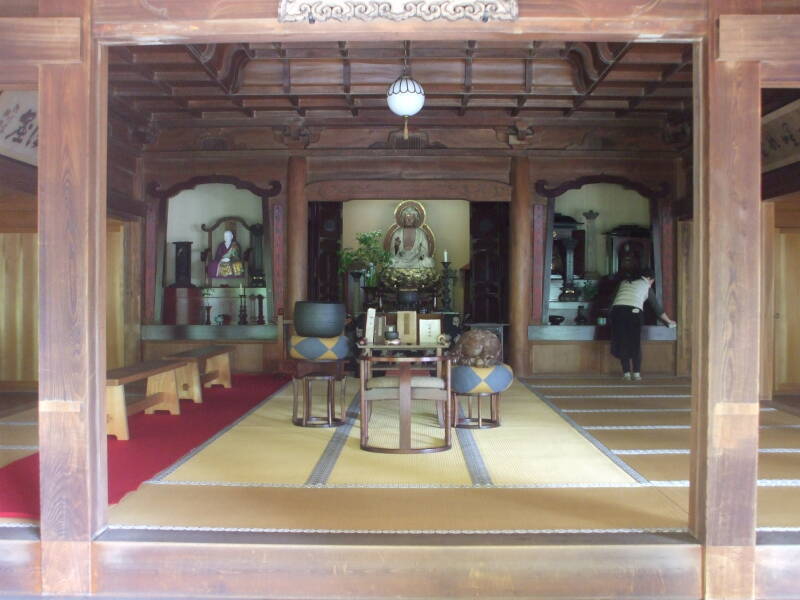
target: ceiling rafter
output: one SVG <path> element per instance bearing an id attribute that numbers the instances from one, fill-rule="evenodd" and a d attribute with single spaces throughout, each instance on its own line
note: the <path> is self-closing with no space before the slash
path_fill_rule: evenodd
<path id="1" fill-rule="evenodd" d="M 670 78 L 691 64 L 693 54 L 691 48 L 684 50 L 680 61 L 663 70 L 659 81 L 649 84 L 645 87 L 641 96 L 629 100 L 627 109 L 618 113 L 618 116 L 625 116 L 640 105 L 643 100 L 650 96 Z"/>
<path id="2" fill-rule="evenodd" d="M 524 60 L 524 80 L 523 85 L 526 94 L 518 96 L 516 100 L 516 107 L 511 110 L 511 116 L 514 117 L 518 116 L 520 112 L 525 105 L 527 101 L 528 96 L 532 94 L 534 79 L 534 59 L 536 56 L 538 48 L 541 46 L 542 42 L 538 41 L 532 41 L 529 46 L 526 58 Z"/>
<path id="3" fill-rule="evenodd" d="M 160 89 L 167 97 L 184 110 L 189 110 L 188 100 L 175 96 L 173 87 L 157 78 L 153 69 L 142 63 L 138 62 L 135 54 L 130 48 L 121 48 L 118 54 L 130 67 L 133 70 L 150 83 Z M 136 101 L 134 98 L 133 105 L 134 110 L 136 110 Z"/>
<path id="4" fill-rule="evenodd" d="M 424 111 L 440 122 L 449 113 L 453 126 L 472 121 L 475 114 L 504 114 L 506 118 L 540 118 L 550 116 L 594 120 L 613 119 L 615 114 L 652 122 L 691 108 L 690 50 L 687 44 L 676 50 L 664 44 L 633 43 L 635 51 L 621 56 L 625 43 L 494 42 L 464 40 L 460 42 L 389 41 L 381 45 L 355 42 L 231 44 L 111 49 L 109 79 L 113 97 L 145 120 L 156 118 L 187 124 L 202 116 L 216 122 L 249 124 L 294 116 L 376 122 L 389 116 L 384 101 L 385 86 L 397 76 L 396 65 L 401 61 L 406 75 L 418 74 L 429 98 Z M 241 68 L 248 61 L 255 63 L 251 68 Z"/>
<path id="5" fill-rule="evenodd" d="M 351 94 L 351 62 L 349 56 L 349 48 L 347 42 L 341 40 L 338 44 L 339 52 L 342 59 L 342 70 L 343 88 L 345 101 L 353 117 L 358 117 L 358 110 L 353 97 Z"/>
<path id="6" fill-rule="evenodd" d="M 460 106 L 458 109 L 458 115 L 463 117 L 466 112 L 468 103 L 469 103 L 473 86 L 472 82 L 473 56 L 477 47 L 477 41 L 471 40 L 467 42 L 465 50 L 464 69 L 464 93 L 462 94 Z"/>

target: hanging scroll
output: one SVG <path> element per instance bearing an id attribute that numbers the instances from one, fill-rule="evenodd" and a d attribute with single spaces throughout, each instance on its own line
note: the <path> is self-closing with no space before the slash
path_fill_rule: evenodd
<path id="1" fill-rule="evenodd" d="M 38 137 L 38 123 L 37 119 L 38 107 L 38 96 L 36 92 L 26 91 L 5 91 L 0 93 L 0 155 L 33 165 L 37 165 Z"/>
<path id="2" fill-rule="evenodd" d="M 800 161 L 800 99 L 786 105 L 770 113 L 762 118 L 762 171 L 766 172 Z"/>

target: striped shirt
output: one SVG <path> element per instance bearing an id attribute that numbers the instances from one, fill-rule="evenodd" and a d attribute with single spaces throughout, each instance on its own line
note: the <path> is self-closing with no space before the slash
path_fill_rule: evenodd
<path id="1" fill-rule="evenodd" d="M 642 309 L 645 301 L 649 302 L 658 317 L 664 312 L 662 305 L 658 300 L 649 282 L 645 278 L 640 278 L 633 281 L 622 281 L 620 284 L 613 302 L 613 306 L 622 305 Z"/>

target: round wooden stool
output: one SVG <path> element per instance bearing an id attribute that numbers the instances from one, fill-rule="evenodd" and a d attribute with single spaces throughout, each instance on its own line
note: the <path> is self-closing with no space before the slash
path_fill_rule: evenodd
<path id="1" fill-rule="evenodd" d="M 298 426 L 309 427 L 334 427 L 344 423 L 346 410 L 345 404 L 346 388 L 346 377 L 331 373 L 312 372 L 292 380 L 293 392 L 293 402 L 292 423 Z M 316 381 L 326 381 L 326 416 L 313 416 L 312 411 L 312 384 Z M 336 415 L 336 382 L 342 382 L 341 400 L 339 416 Z M 300 400 L 301 395 L 298 391 L 298 387 L 302 387 L 302 404 Z"/>
<path id="2" fill-rule="evenodd" d="M 292 421 L 295 425 L 307 427 L 332 427 L 342 424 L 345 419 L 346 378 L 344 369 L 350 350 L 349 340 L 343 335 L 329 338 L 308 337 L 293 335 L 288 339 L 288 350 L 293 387 L 293 414 Z M 327 385 L 327 408 L 325 417 L 312 415 L 312 385 L 313 381 L 325 381 Z M 342 383 L 340 416 L 336 415 L 336 382 Z M 302 404 L 297 387 L 302 386 Z"/>
<path id="3" fill-rule="evenodd" d="M 452 368 L 452 376 L 451 413 L 454 426 L 460 428 L 469 428 L 473 429 L 498 427 L 500 423 L 500 393 L 508 389 L 513 381 L 513 371 L 509 365 L 501 363 L 490 367 L 476 367 L 457 365 Z M 468 397 L 466 417 L 460 414 L 458 396 L 464 396 Z M 482 400 L 485 396 L 489 398 L 489 416 L 484 416 Z M 477 402 L 477 410 L 473 412 L 473 397 Z"/>

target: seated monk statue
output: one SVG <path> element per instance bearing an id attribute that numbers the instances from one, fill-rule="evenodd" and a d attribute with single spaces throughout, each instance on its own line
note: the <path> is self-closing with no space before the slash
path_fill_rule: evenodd
<path id="1" fill-rule="evenodd" d="M 225 230 L 223 235 L 224 239 L 217 247 L 213 259 L 208 262 L 207 272 L 210 277 L 218 278 L 231 277 L 240 277 L 244 276 L 244 265 L 242 261 L 242 254 L 241 249 L 237 241 L 235 240 L 233 231 L 229 230 Z"/>
<path id="2" fill-rule="evenodd" d="M 428 239 L 425 232 L 421 227 L 423 218 L 419 211 L 412 205 L 404 207 L 398 216 L 397 221 L 399 228 L 392 235 L 387 248 L 391 255 L 390 266 L 394 268 L 406 269 L 411 268 L 432 268 L 434 264 Z"/>

